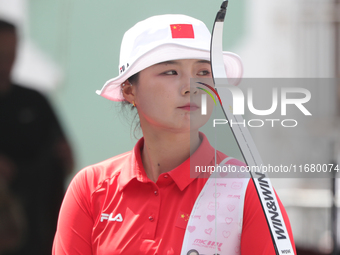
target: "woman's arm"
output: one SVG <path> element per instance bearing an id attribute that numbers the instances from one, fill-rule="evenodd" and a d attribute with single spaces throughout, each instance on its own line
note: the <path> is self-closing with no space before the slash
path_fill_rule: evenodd
<path id="1" fill-rule="evenodd" d="M 55 236 L 52 253 L 54 255 L 81 255 L 92 255 L 92 246 L 91 237 L 94 221 L 92 217 L 90 202 L 91 194 L 90 190 L 87 184 L 87 172 L 83 170 L 84 171 L 79 172 L 72 181 L 67 191 L 62 204 L 59 216 L 56 234 Z"/>

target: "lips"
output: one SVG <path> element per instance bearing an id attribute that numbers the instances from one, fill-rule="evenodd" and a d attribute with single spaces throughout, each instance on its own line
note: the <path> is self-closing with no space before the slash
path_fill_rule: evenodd
<path id="1" fill-rule="evenodd" d="M 189 103 L 183 106 L 177 108 L 179 108 L 183 110 L 189 111 L 193 111 L 199 109 L 199 107 L 194 103 Z"/>

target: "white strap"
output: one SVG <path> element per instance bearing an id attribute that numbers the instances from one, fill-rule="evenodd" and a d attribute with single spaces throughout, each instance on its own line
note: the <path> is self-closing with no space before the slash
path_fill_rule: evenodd
<path id="1" fill-rule="evenodd" d="M 228 173 L 227 177 L 224 172 L 215 172 L 210 177 L 206 183 L 197 199 L 193 208 L 188 222 L 182 247 L 181 255 L 204 254 L 221 254 L 236 255 L 240 254 L 240 245 L 243 217 L 243 208 L 246 189 L 250 178 L 240 178 L 234 173 Z M 220 164 L 221 167 L 227 164 L 232 158 L 228 157 Z"/>

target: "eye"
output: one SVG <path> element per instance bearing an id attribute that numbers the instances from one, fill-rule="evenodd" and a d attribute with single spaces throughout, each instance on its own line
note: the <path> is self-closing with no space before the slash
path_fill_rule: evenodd
<path id="1" fill-rule="evenodd" d="M 197 73 L 199 74 L 197 75 L 202 76 L 208 76 L 212 73 L 211 72 L 207 70 L 203 70 Z"/>
<path id="2" fill-rule="evenodd" d="M 169 75 L 177 75 L 177 72 L 174 70 L 169 70 L 171 71 L 167 71 L 162 74 Z"/>

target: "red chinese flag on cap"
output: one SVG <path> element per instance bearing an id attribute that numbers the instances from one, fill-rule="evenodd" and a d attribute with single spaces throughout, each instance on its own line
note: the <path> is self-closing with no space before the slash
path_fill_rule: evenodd
<path id="1" fill-rule="evenodd" d="M 194 37 L 194 33 L 193 26 L 190 24 L 174 24 L 170 25 L 171 28 L 172 38 L 186 38 L 193 39 Z"/>

